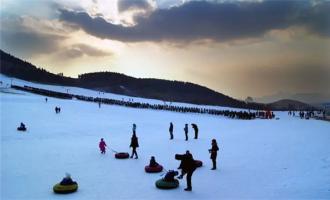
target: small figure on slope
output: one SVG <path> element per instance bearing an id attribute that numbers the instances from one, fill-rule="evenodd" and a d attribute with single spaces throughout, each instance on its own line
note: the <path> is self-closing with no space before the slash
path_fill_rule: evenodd
<path id="1" fill-rule="evenodd" d="M 101 141 L 99 143 L 99 149 L 100 147 L 101 154 L 105 154 L 106 152 L 106 148 L 107 146 L 103 138 L 101 138 Z"/>
<path id="2" fill-rule="evenodd" d="M 133 134 L 131 138 L 130 148 L 131 146 L 132 148 L 132 153 L 130 158 L 133 158 L 133 155 L 135 155 L 135 159 L 138 159 L 138 155 L 136 151 L 136 148 L 139 147 L 138 140 L 137 136 L 136 135 L 134 130 L 133 129 Z"/>
<path id="3" fill-rule="evenodd" d="M 198 126 L 196 124 L 192 123 L 191 125 L 194 130 L 195 135 L 194 139 L 198 139 Z"/>
<path id="4" fill-rule="evenodd" d="M 170 124 L 169 130 L 170 136 L 171 141 L 174 137 L 173 134 L 173 124 L 171 121 Z"/>
<path id="5" fill-rule="evenodd" d="M 188 124 L 185 124 L 184 130 L 185 134 L 185 138 L 187 139 L 185 139 L 187 142 L 188 138 Z"/>
<path id="6" fill-rule="evenodd" d="M 211 149 L 209 149 L 209 153 L 211 153 L 211 156 L 210 157 L 212 161 L 213 167 L 212 166 L 211 170 L 215 170 L 217 168 L 216 165 L 217 151 L 219 150 L 216 139 L 212 139 L 212 141 L 211 145 L 212 145 Z"/>

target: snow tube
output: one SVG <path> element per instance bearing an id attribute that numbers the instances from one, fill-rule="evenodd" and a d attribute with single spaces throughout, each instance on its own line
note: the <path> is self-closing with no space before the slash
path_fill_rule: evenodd
<path id="1" fill-rule="evenodd" d="M 53 190 L 55 193 L 62 194 L 67 194 L 72 193 L 76 191 L 77 191 L 78 187 L 78 184 L 76 183 L 69 185 L 62 185 L 59 183 L 55 185 L 54 184 Z"/>
<path id="2" fill-rule="evenodd" d="M 203 166 L 203 162 L 199 160 L 195 160 L 195 166 L 198 167 L 202 167 Z"/>
<path id="3" fill-rule="evenodd" d="M 162 165 L 158 165 L 154 167 L 150 167 L 148 164 L 146 167 L 145 165 L 145 171 L 148 173 L 154 173 L 161 172 L 163 170 L 163 166 Z"/>
<path id="4" fill-rule="evenodd" d="M 163 179 L 159 179 L 155 184 L 157 188 L 162 189 L 173 189 L 178 187 L 179 185 L 179 181 L 176 179 L 173 180 L 175 181 L 166 181 Z"/>
<path id="5" fill-rule="evenodd" d="M 26 128 L 24 127 L 18 127 L 17 130 L 20 131 L 26 131 Z"/>
<path id="6" fill-rule="evenodd" d="M 125 159 L 129 157 L 129 154 L 126 152 L 120 152 L 115 154 L 115 158 L 120 159 Z"/>

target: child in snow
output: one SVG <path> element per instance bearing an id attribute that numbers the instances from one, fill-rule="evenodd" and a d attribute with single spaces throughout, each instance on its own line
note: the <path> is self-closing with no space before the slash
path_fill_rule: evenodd
<path id="1" fill-rule="evenodd" d="M 164 181 L 171 182 L 175 181 L 174 177 L 178 175 L 178 171 L 170 170 L 166 173 L 166 174 L 164 178 Z"/>
<path id="2" fill-rule="evenodd" d="M 155 160 L 155 157 L 153 156 L 152 155 L 150 161 L 149 166 L 151 167 L 155 167 L 159 165 Z"/>
<path id="3" fill-rule="evenodd" d="M 69 173 L 65 173 L 66 176 L 64 177 L 60 183 L 60 185 L 72 185 L 77 183 L 73 181 L 70 174 Z"/>
<path id="4" fill-rule="evenodd" d="M 99 144 L 99 149 L 100 147 L 101 154 L 105 154 L 106 152 L 106 146 L 107 146 L 103 138 L 101 138 L 101 140 Z"/>

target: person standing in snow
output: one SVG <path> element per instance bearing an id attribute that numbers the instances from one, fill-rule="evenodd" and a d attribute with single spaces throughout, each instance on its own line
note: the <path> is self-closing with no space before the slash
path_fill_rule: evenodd
<path id="1" fill-rule="evenodd" d="M 170 131 L 170 140 L 172 140 L 174 138 L 173 133 L 173 124 L 174 123 L 170 122 L 169 133 Z"/>
<path id="2" fill-rule="evenodd" d="M 212 146 L 210 150 L 209 148 L 209 152 L 211 153 L 210 159 L 211 158 L 213 166 L 211 169 L 211 170 L 215 170 L 216 169 L 216 165 L 217 151 L 219 150 L 216 139 L 212 139 L 212 144 L 211 144 Z"/>
<path id="3" fill-rule="evenodd" d="M 135 159 L 138 159 L 138 155 L 136 151 L 136 148 L 139 147 L 138 140 L 138 139 L 136 135 L 134 130 L 133 133 L 133 134 L 131 138 L 131 142 L 130 147 L 132 147 L 132 153 L 130 158 L 133 158 L 133 155 L 135 155 Z"/>
<path id="4" fill-rule="evenodd" d="M 184 130 L 186 139 L 185 139 L 187 142 L 188 138 L 188 124 L 185 124 Z"/>
<path id="5" fill-rule="evenodd" d="M 196 168 L 195 160 L 193 158 L 192 154 L 187 150 L 185 154 L 179 156 L 176 158 L 180 158 L 181 162 L 180 167 L 181 165 L 182 171 L 182 173 L 179 178 L 182 178 L 186 173 L 187 188 L 183 189 L 186 191 L 191 191 L 192 189 L 192 185 L 191 181 L 192 175 Z"/>
<path id="6" fill-rule="evenodd" d="M 135 123 L 134 123 L 132 128 L 133 134 L 136 134 L 136 128 L 137 128 Z"/>
<path id="7" fill-rule="evenodd" d="M 195 135 L 194 139 L 198 139 L 198 126 L 196 124 L 192 123 L 191 125 L 194 130 Z"/>
<path id="8" fill-rule="evenodd" d="M 107 146 L 103 138 L 101 138 L 101 141 L 99 143 L 99 149 L 100 147 L 101 154 L 105 154 L 106 152 L 106 148 Z"/>

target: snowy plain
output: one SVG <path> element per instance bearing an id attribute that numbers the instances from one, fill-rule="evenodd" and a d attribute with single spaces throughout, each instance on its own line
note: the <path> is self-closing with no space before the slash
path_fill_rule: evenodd
<path id="1" fill-rule="evenodd" d="M 217 116 L 197 114 L 185 114 L 166 111 L 144 110 L 103 104 L 100 109 L 96 103 L 50 98 L 45 103 L 45 97 L 11 89 L 0 91 L 1 135 L 1 200 L 22 199 L 69 199 L 84 199 L 88 200 L 105 199 L 330 199 L 330 122 L 315 120 L 304 120 L 288 116 L 286 112 L 274 112 L 280 120 L 238 120 Z M 180 163 L 173 158 L 176 153 L 183 153 L 190 149 L 195 159 L 203 160 L 204 166 L 196 170 L 192 178 L 193 192 L 185 192 L 186 182 L 184 178 L 180 183 L 180 187 L 173 190 L 160 190 L 155 187 L 155 181 L 161 178 L 160 174 L 146 174 L 143 167 L 149 163 L 150 156 L 155 156 L 157 161 L 167 169 L 176 169 Z M 140 145 L 138 149 L 139 159 L 116 160 L 112 152 L 110 148 L 105 155 L 101 155 L 98 148 L 99 138 L 104 138 L 108 147 L 118 151 L 130 152 L 131 125 L 137 123 L 137 134 Z M 74 180 L 78 182 L 79 188 L 76 193 L 65 195 L 53 194 L 52 186 L 62 180 L 65 172 L 69 172 Z M 212 171 L 208 152 L 213 138 L 217 139 L 220 150 L 218 154 L 218 170 Z M 192 139 L 193 131 L 189 125 L 189 141 L 184 141 L 184 123 L 197 123 L 200 129 L 199 140 Z M 28 85 L 53 90 L 64 90 L 67 87 L 43 85 L 14 79 L 14 84 Z M 77 88 L 70 88 L 70 92 L 90 96 L 99 94 L 95 91 Z M 168 126 L 171 121 L 174 125 L 174 140 L 169 140 Z M 15 130 L 21 121 L 27 125 L 28 131 L 23 133 Z M 5 86 L 11 79 L 1 75 L 1 80 Z M 131 98 L 113 94 L 103 94 L 113 98 Z M 55 114 L 54 106 L 61 106 L 61 114 Z M 135 101 L 147 101 L 153 103 L 158 101 L 134 98 Z"/>

